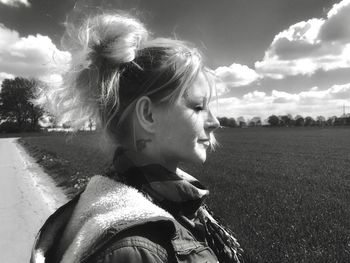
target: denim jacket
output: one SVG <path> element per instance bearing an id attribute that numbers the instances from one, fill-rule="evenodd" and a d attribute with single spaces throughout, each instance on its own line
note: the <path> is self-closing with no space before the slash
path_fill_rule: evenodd
<path id="1" fill-rule="evenodd" d="M 84 192 L 57 210 L 45 223 L 38 234 L 32 252 L 31 263 L 61 262 L 65 263 L 80 262 L 90 263 L 95 262 L 105 263 L 126 262 L 206 262 L 213 263 L 218 261 L 214 253 L 203 240 L 198 240 L 193 233 L 178 222 L 175 218 L 159 207 L 154 204 L 143 195 L 135 189 L 101 176 L 94 176 Z"/>

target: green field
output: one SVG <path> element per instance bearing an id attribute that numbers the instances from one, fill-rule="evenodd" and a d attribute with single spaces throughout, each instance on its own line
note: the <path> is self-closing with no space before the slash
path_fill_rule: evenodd
<path id="1" fill-rule="evenodd" d="M 222 146 L 208 156 L 208 161 L 203 165 L 183 165 L 184 169 L 198 178 L 211 190 L 208 203 L 216 214 L 233 229 L 241 244 L 258 262 L 350 262 L 350 128 L 280 128 L 234 129 L 226 128 L 218 130 L 217 137 Z M 101 153 L 96 134 L 79 134 L 71 139 L 58 135 L 21 138 L 22 142 L 55 179 L 59 185 L 66 187 L 67 193 L 71 196 L 86 182 L 88 177 L 102 171 L 107 165 L 112 157 Z"/>

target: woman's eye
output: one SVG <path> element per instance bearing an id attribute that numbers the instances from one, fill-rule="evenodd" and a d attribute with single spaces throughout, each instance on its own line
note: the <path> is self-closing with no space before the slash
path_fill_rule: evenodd
<path id="1" fill-rule="evenodd" d="M 201 106 L 197 106 L 193 109 L 195 109 L 195 111 L 202 111 L 203 109 L 203 107 Z"/>

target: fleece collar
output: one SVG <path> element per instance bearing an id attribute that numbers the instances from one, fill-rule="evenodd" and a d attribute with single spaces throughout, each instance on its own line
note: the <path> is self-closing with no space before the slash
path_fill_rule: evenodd
<path id="1" fill-rule="evenodd" d="M 94 176 L 90 181 L 85 190 L 81 195 L 69 219 L 58 247 L 59 254 L 62 255 L 61 263 L 69 263 L 82 262 L 97 249 L 97 247 L 103 244 L 116 234 L 125 229 L 141 224 L 152 221 L 173 221 L 174 219 L 170 214 L 150 201 L 141 193 L 134 188 L 103 176 Z M 40 244 L 33 255 L 35 263 L 45 262 L 45 249 L 40 249 Z"/>

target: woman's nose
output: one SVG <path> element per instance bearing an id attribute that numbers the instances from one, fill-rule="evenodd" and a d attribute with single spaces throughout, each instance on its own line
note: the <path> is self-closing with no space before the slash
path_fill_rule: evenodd
<path id="1" fill-rule="evenodd" d="M 208 113 L 207 118 L 205 125 L 205 129 L 211 131 L 212 131 L 218 128 L 219 126 L 220 128 L 220 124 L 217 118 L 213 115 L 211 111 L 209 109 Z"/>

